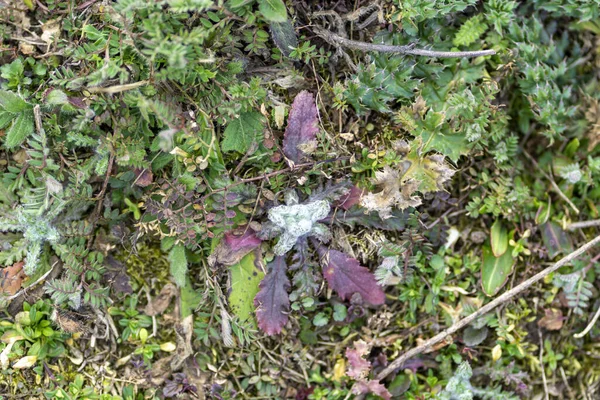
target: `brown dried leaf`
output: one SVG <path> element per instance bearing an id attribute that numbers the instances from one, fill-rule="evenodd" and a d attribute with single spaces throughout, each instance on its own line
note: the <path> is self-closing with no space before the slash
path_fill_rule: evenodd
<path id="1" fill-rule="evenodd" d="M 163 313 L 168 307 L 170 303 L 172 298 L 177 294 L 177 289 L 175 285 L 169 283 L 164 286 L 161 291 L 146 307 L 144 313 L 150 316 L 154 316 Z"/>
<path id="2" fill-rule="evenodd" d="M 20 261 L 10 266 L 3 268 L 0 272 L 0 295 L 11 296 L 15 294 L 21 289 L 23 280 L 26 276 L 23 270 L 24 262 Z"/>
<path id="3" fill-rule="evenodd" d="M 545 310 L 545 316 L 538 321 L 538 326 L 545 329 L 550 330 L 559 330 L 562 328 L 565 317 L 563 317 L 562 311 L 558 309 L 551 308 Z"/>

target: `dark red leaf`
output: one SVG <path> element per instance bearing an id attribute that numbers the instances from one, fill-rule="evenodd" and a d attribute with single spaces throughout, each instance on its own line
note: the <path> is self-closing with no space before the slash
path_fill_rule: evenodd
<path id="1" fill-rule="evenodd" d="M 153 181 L 153 174 L 151 170 L 147 168 L 135 168 L 134 171 L 136 177 L 134 181 L 134 185 L 141 187 L 146 187 L 150 185 Z"/>
<path id="2" fill-rule="evenodd" d="M 283 150 L 285 155 L 291 160 L 296 163 L 301 161 L 305 154 L 298 146 L 307 145 L 312 141 L 315 141 L 318 130 L 318 122 L 317 109 L 313 95 L 306 91 L 301 91 L 295 98 L 290 111 L 287 125 L 283 141 Z"/>
<path id="3" fill-rule="evenodd" d="M 391 393 L 387 390 L 383 384 L 376 380 L 363 380 L 357 382 L 354 386 L 352 390 L 355 394 L 366 394 L 371 393 L 376 395 L 380 397 L 385 400 L 391 400 Z"/>
<path id="4" fill-rule="evenodd" d="M 260 289 L 254 300 L 254 304 L 256 308 L 256 314 L 259 328 L 268 335 L 278 334 L 287 322 L 290 302 L 289 301 L 288 291 L 290 288 L 290 282 L 286 275 L 287 267 L 284 256 L 277 256 L 268 266 L 268 272 L 259 285 Z"/>
<path id="5" fill-rule="evenodd" d="M 339 251 L 333 250 L 328 250 L 323 246 L 319 246 L 318 251 L 323 264 L 323 274 L 331 288 L 339 294 L 342 299 L 349 299 L 355 293 L 360 293 L 363 300 L 372 305 L 379 305 L 385 303 L 385 294 L 379 285 L 378 285 L 374 276 L 367 268 L 361 266 L 357 260 Z"/>
<path id="6" fill-rule="evenodd" d="M 239 228 L 235 231 L 230 231 L 226 233 L 211 255 L 208 260 L 210 265 L 213 266 L 217 264 L 228 266 L 238 263 L 246 254 L 260 246 L 261 240 L 256 236 L 256 232 L 252 228 L 244 226 Z"/>
<path id="7" fill-rule="evenodd" d="M 344 209 L 344 210 L 348 210 L 360 202 L 361 197 L 365 189 L 360 189 L 353 185 L 350 190 L 350 192 L 342 197 L 339 202 L 338 206 Z"/>

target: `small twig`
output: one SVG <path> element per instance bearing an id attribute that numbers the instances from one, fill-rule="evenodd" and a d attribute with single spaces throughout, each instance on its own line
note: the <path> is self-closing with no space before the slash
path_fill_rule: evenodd
<path id="1" fill-rule="evenodd" d="M 595 220 L 583 221 L 582 221 L 570 223 L 571 224 L 567 225 L 567 229 L 572 231 L 578 229 L 582 228 L 586 228 L 600 226 L 600 219 Z"/>
<path id="2" fill-rule="evenodd" d="M 546 173 L 539 165 L 537 162 L 525 149 L 522 150 L 525 155 L 540 172 L 545 178 L 549 180 L 552 186 L 555 191 L 562 199 L 566 201 L 576 214 L 579 214 L 579 210 L 571 201 L 562 191 L 551 176 Z"/>
<path id="3" fill-rule="evenodd" d="M 508 301 L 548 275 L 562 267 L 593 247 L 600 243 L 600 235 L 593 239 L 560 260 L 556 263 L 499 296 L 475 312 L 464 318 L 420 345 L 404 353 L 377 375 L 377 380 L 382 380 L 396 369 L 400 367 L 409 359 L 417 355 L 422 353 L 436 344 L 444 340 L 449 336 L 458 331 L 469 324 L 480 316 L 486 314 L 500 305 Z"/>
<path id="4" fill-rule="evenodd" d="M 316 27 L 313 27 L 314 32 L 328 42 L 332 44 L 356 50 L 367 51 L 374 51 L 384 53 L 392 53 L 406 55 L 410 55 L 439 58 L 466 58 L 484 56 L 489 56 L 497 54 L 495 50 L 465 51 L 454 52 L 448 51 L 437 51 L 414 48 L 412 45 L 402 46 L 375 44 L 351 40 L 343 37 L 330 31 Z"/>
<path id="5" fill-rule="evenodd" d="M 538 328 L 539 341 L 540 345 L 539 360 L 541 368 L 542 379 L 545 395 L 545 400 L 549 400 L 549 395 L 547 381 L 545 373 L 545 370 L 543 362 L 543 343 L 541 330 L 542 329 Z"/>
<path id="6" fill-rule="evenodd" d="M 110 87 L 87 87 L 86 90 L 91 93 L 102 93 L 113 94 L 135 89 L 146 85 L 150 83 L 147 79 L 142 81 L 136 82 L 128 84 L 112 86 Z"/>
<path id="7" fill-rule="evenodd" d="M 599 317 L 600 319 L 600 307 L 599 305 L 598 309 L 590 322 L 582 332 L 573 335 L 574 338 L 581 338 L 585 336 L 593 327 L 596 323 L 598 319 Z"/>

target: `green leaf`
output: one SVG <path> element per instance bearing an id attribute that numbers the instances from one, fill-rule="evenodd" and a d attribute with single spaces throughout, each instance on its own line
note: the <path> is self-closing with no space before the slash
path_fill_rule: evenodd
<path id="1" fill-rule="evenodd" d="M 5 146 L 8 148 L 13 148 L 19 146 L 34 130 L 33 117 L 31 113 L 23 112 L 16 118 L 11 126 L 6 133 L 5 142 Z"/>
<path id="2" fill-rule="evenodd" d="M 5 111 L 12 113 L 20 113 L 26 110 L 31 108 L 31 105 L 29 104 L 19 96 L 12 92 L 0 90 L 0 107 Z"/>
<path id="3" fill-rule="evenodd" d="M 231 275 L 230 286 L 229 304 L 232 311 L 242 322 L 251 322 L 255 326 L 254 313 L 255 309 L 254 304 L 254 300 L 259 290 L 259 285 L 264 276 L 264 272 L 255 265 L 255 252 L 251 252 L 242 258 L 240 262 L 231 266 L 230 271 Z"/>
<path id="4" fill-rule="evenodd" d="M 570 238 L 562 228 L 557 224 L 553 222 L 547 222 L 541 226 L 542 230 L 542 238 L 549 257 L 552 259 L 561 253 L 568 254 L 574 250 Z"/>
<path id="5" fill-rule="evenodd" d="M 499 257 L 503 255 L 506 251 L 508 247 L 508 233 L 506 228 L 502 224 L 499 219 L 493 223 L 491 230 L 491 249 L 495 257 Z"/>
<path id="6" fill-rule="evenodd" d="M 0 129 L 4 129 L 14 118 L 15 120 L 15 115 L 11 113 L 4 111 L 0 111 Z"/>
<path id="7" fill-rule="evenodd" d="M 430 131 L 424 131 L 420 134 L 425 144 L 421 152 L 427 152 L 433 150 L 438 151 L 448 157 L 455 163 L 457 162 L 461 155 L 467 155 L 469 151 L 469 144 L 465 136 L 461 134 L 444 134 L 438 131 L 434 132 Z"/>
<path id="8" fill-rule="evenodd" d="M 193 312 L 198 306 L 202 299 L 202 294 L 194 289 L 188 276 L 186 280 L 185 286 L 181 288 L 181 315 L 182 319 L 184 319 L 193 313 Z"/>
<path id="9" fill-rule="evenodd" d="M 188 270 L 188 266 L 187 259 L 185 253 L 185 247 L 182 245 L 175 245 L 171 250 L 169 254 L 170 267 L 170 271 L 173 278 L 178 287 L 184 287 L 186 280 L 186 275 Z"/>
<path id="10" fill-rule="evenodd" d="M 224 138 L 222 144 L 222 151 L 237 151 L 241 153 L 244 153 L 248 151 L 253 142 L 257 142 L 259 139 L 263 131 L 263 120 L 262 115 L 257 112 L 244 112 L 246 113 L 241 113 L 239 118 L 229 123 L 224 132 Z"/>
<path id="11" fill-rule="evenodd" d="M 483 248 L 483 260 L 481 274 L 481 281 L 483 290 L 486 295 L 491 296 L 495 295 L 504 285 L 513 268 L 514 262 L 510 251 L 506 251 L 501 257 L 495 257 L 488 245 Z"/>
<path id="12" fill-rule="evenodd" d="M 456 46 L 468 46 L 476 41 L 487 29 L 487 24 L 483 20 L 481 13 L 471 18 L 464 23 L 456 34 L 453 44 Z"/>
<path id="13" fill-rule="evenodd" d="M 294 28 L 292 24 L 289 20 L 282 22 L 273 22 L 269 25 L 273 41 L 282 53 L 283 55 L 288 56 L 294 48 L 298 48 L 298 40 Z"/>
<path id="14" fill-rule="evenodd" d="M 287 20 L 287 11 L 285 5 L 282 0 L 259 0 L 259 10 L 262 14 L 265 19 L 271 22 L 283 22 Z"/>

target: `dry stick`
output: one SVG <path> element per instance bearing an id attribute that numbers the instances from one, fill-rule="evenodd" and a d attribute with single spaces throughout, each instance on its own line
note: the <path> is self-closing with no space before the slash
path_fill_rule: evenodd
<path id="1" fill-rule="evenodd" d="M 402 46 L 375 44 L 352 40 L 343 37 L 330 31 L 316 27 L 313 27 L 314 32 L 328 42 L 332 44 L 351 49 L 365 51 L 374 51 L 384 53 L 392 53 L 406 55 L 411 55 L 428 57 L 447 58 L 464 58 L 495 55 L 497 51 L 493 50 L 469 51 L 456 52 L 444 51 L 437 51 L 414 48 L 412 45 Z"/>
<path id="2" fill-rule="evenodd" d="M 596 323 L 600 317 L 600 306 L 590 322 L 582 332 L 573 335 L 574 338 L 581 338 L 585 336 L 593 327 Z"/>
<path id="3" fill-rule="evenodd" d="M 600 219 L 596 219 L 598 220 L 592 220 L 576 222 L 571 223 L 567 225 L 567 229 L 572 231 L 581 228 L 586 228 L 600 226 Z"/>
<path id="4" fill-rule="evenodd" d="M 523 153 L 542 174 L 545 178 L 549 180 L 552 186 L 555 191 L 561 198 L 567 202 L 577 215 L 580 213 L 578 209 L 571 201 L 562 191 L 551 176 L 546 173 L 539 165 L 535 159 L 525 150 L 523 149 Z"/>
<path id="5" fill-rule="evenodd" d="M 486 314 L 495 308 L 511 299 L 545 277 L 573 260 L 596 245 L 600 243 L 600 235 L 593 239 L 576 250 L 563 258 L 553 265 L 547 268 L 508 291 L 499 296 L 475 312 L 464 318 L 445 330 L 416 347 L 408 351 L 403 354 L 377 375 L 377 380 L 382 380 L 396 369 L 400 367 L 409 359 L 425 351 L 472 322 L 480 316 Z"/>

